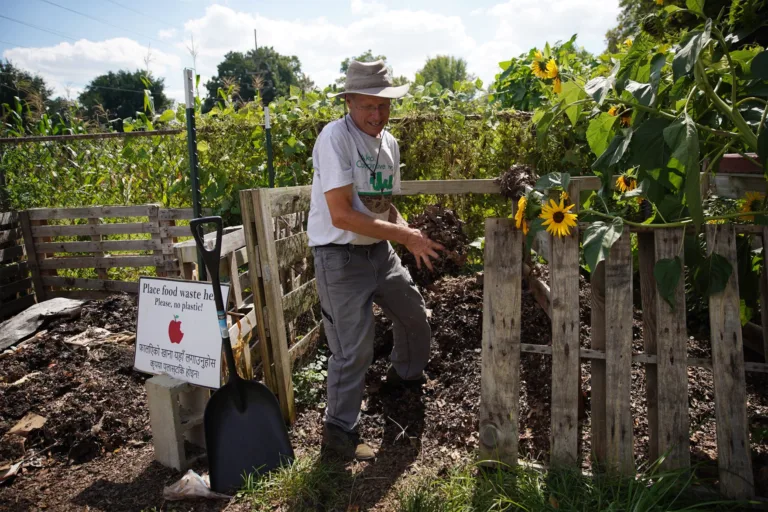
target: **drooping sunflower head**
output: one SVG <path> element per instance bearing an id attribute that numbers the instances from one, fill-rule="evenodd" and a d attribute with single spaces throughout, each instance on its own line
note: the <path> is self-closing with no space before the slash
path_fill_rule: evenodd
<path id="1" fill-rule="evenodd" d="M 761 211 L 763 207 L 763 203 L 765 198 L 764 194 L 756 192 L 747 192 L 745 196 L 743 206 L 742 204 L 741 212 L 750 212 Z M 754 221 L 754 216 L 744 216 L 743 219 L 750 221 Z"/>
<path id="2" fill-rule="evenodd" d="M 547 78 L 554 78 L 558 77 L 559 73 L 559 69 L 554 59 L 550 59 L 546 65 L 546 70 Z"/>
<path id="3" fill-rule="evenodd" d="M 614 105 L 615 106 L 610 107 L 608 114 L 615 117 L 616 116 L 617 116 L 619 111 L 619 107 Z"/>
<path id="4" fill-rule="evenodd" d="M 558 76 L 554 78 L 553 83 L 553 89 L 556 94 L 561 94 L 562 90 L 562 85 L 561 80 L 559 76 Z"/>
<path id="5" fill-rule="evenodd" d="M 569 236 L 571 228 L 577 226 L 577 215 L 569 212 L 575 205 L 573 204 L 565 206 L 563 198 L 557 203 L 551 198 L 549 204 L 542 206 L 540 217 L 545 220 L 542 224 L 551 235 L 560 237 Z"/>
<path id="6" fill-rule="evenodd" d="M 637 182 L 635 178 L 631 176 L 625 174 L 618 177 L 616 181 L 616 188 L 622 193 L 633 190 L 637 187 Z"/>
<path id="7" fill-rule="evenodd" d="M 627 127 L 631 126 L 632 122 L 632 116 L 631 111 L 624 111 L 620 116 L 620 123 L 623 127 Z"/>
<path id="8" fill-rule="evenodd" d="M 515 214 L 515 225 L 517 229 L 522 229 L 524 234 L 527 235 L 529 229 L 528 222 L 526 218 L 527 199 L 526 196 L 521 196 L 518 202 L 517 206 L 517 210 Z"/>
<path id="9" fill-rule="evenodd" d="M 537 51 L 537 57 L 531 64 L 531 69 L 533 73 L 537 78 L 544 79 L 548 78 L 547 71 L 547 64 L 540 55 L 542 55 Z"/>

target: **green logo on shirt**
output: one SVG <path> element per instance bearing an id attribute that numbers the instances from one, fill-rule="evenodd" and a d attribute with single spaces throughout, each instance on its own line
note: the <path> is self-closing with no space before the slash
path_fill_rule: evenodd
<path id="1" fill-rule="evenodd" d="M 391 174 L 386 181 L 382 180 L 382 172 L 376 172 L 376 179 L 374 179 L 374 175 L 370 177 L 370 184 L 374 190 L 379 191 L 389 190 L 393 189 L 393 177 Z"/>

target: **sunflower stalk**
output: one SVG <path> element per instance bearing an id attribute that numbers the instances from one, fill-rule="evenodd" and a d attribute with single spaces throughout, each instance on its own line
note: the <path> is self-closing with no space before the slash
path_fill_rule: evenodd
<path id="1" fill-rule="evenodd" d="M 621 219 L 626 225 L 643 228 L 661 229 L 679 227 L 686 227 L 694 224 L 693 219 L 687 217 L 677 221 L 658 224 L 645 224 L 633 221 L 627 220 L 622 217 L 608 214 L 589 209 L 582 209 L 580 215 L 592 215 L 603 218 L 612 220 L 617 219 Z M 719 220 L 728 220 L 748 216 L 768 215 L 768 210 L 760 210 L 762 211 L 739 212 L 715 216 L 708 216 L 704 217 L 704 221 Z"/>

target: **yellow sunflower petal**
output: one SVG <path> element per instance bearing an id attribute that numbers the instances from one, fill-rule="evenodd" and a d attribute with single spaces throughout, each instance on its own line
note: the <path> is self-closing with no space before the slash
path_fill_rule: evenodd
<path id="1" fill-rule="evenodd" d="M 561 94 L 562 92 L 562 84 L 560 79 L 558 75 L 557 77 L 554 78 L 553 87 L 553 89 L 556 94 Z"/>

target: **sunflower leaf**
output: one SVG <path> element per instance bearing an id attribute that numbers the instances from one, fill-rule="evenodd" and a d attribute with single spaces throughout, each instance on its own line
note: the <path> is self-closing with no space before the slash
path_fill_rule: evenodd
<path id="1" fill-rule="evenodd" d="M 647 107 L 652 105 L 655 100 L 655 92 L 652 84 L 646 83 L 642 83 L 630 80 L 624 89 L 631 93 L 638 102 L 640 104 Z"/>
<path id="2" fill-rule="evenodd" d="M 607 257 L 612 246 L 621 236 L 623 232 L 623 220 L 620 218 L 614 218 L 611 223 L 600 221 L 591 223 L 585 231 L 583 246 L 585 260 L 591 271 L 594 271 L 599 262 L 603 261 Z"/>
<path id="3" fill-rule="evenodd" d="M 567 190 L 571 177 L 569 173 L 565 172 L 562 173 L 558 172 L 552 172 L 539 178 L 534 187 L 535 190 L 544 191 L 554 188 L 562 188 L 563 190 Z"/>
<path id="4" fill-rule="evenodd" d="M 680 44 L 680 48 L 675 55 L 673 62 L 673 74 L 675 83 L 681 76 L 687 75 L 691 73 L 700 53 L 709 42 L 711 38 L 711 29 L 712 21 L 708 19 L 703 30 L 698 30 L 690 32 L 683 40 Z"/>
<path id="5" fill-rule="evenodd" d="M 757 150 L 758 154 L 758 158 L 763 168 L 764 174 L 768 177 L 768 122 L 763 126 L 758 139 L 758 146 Z"/>
<path id="6" fill-rule="evenodd" d="M 614 125 L 619 118 L 608 113 L 604 112 L 597 117 L 591 120 L 588 126 L 586 135 L 589 146 L 593 153 L 598 157 L 603 153 L 608 146 Z"/>
<path id="7" fill-rule="evenodd" d="M 699 148 L 698 134 L 696 125 L 686 112 L 684 120 L 676 121 L 663 130 L 663 136 L 667 144 L 673 151 L 672 158 L 676 159 L 685 167 L 685 199 L 692 218 L 697 229 L 703 222 L 703 210 L 700 187 Z"/>
<path id="8" fill-rule="evenodd" d="M 585 87 L 585 92 L 591 96 L 599 105 L 602 105 L 608 93 L 616 84 L 616 76 L 619 71 L 621 64 L 618 60 L 611 73 L 608 77 L 598 77 L 594 78 L 587 83 Z"/>
<path id="9" fill-rule="evenodd" d="M 677 257 L 670 259 L 661 259 L 656 262 L 653 273 L 656 280 L 658 290 L 661 296 L 670 306 L 674 310 L 676 305 L 675 302 L 675 292 L 683 272 L 682 261 Z"/>
<path id="10" fill-rule="evenodd" d="M 703 296 L 710 296 L 723 291 L 725 288 L 729 279 L 733 272 L 733 267 L 727 259 L 719 254 L 713 252 L 703 260 L 701 264 L 696 267 L 694 273 L 694 282 L 697 289 Z"/>

